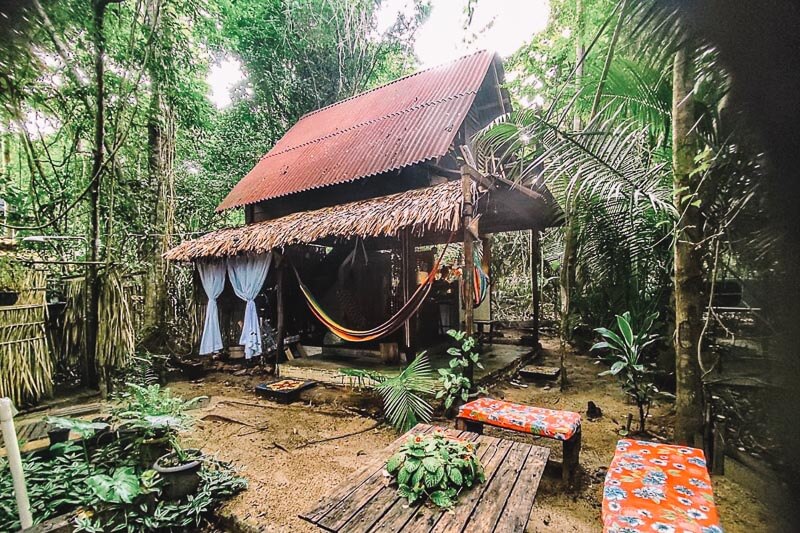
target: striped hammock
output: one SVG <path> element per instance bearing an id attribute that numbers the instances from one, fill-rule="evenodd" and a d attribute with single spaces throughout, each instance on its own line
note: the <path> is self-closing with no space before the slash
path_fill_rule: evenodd
<path id="1" fill-rule="evenodd" d="M 349 329 L 339 324 L 324 311 L 305 284 L 301 280 L 296 270 L 295 271 L 299 286 L 313 315 L 335 335 L 349 342 L 368 342 L 389 335 L 397 330 L 418 311 L 430 292 L 435 275 L 439 268 L 438 262 L 429 274 L 425 282 L 419 286 L 406 303 L 391 317 L 383 323 L 369 330 L 355 330 Z"/>
<path id="2" fill-rule="evenodd" d="M 369 330 L 353 330 L 340 325 L 323 310 L 307 286 L 303 283 L 295 267 L 294 271 L 300 288 L 313 315 L 334 334 L 344 340 L 351 342 L 369 342 L 386 336 L 398 330 L 408 320 L 416 314 L 430 293 L 434 280 L 440 268 L 440 264 L 446 250 L 449 246 L 449 241 L 434 264 L 426 279 L 397 312 L 385 322 Z"/>

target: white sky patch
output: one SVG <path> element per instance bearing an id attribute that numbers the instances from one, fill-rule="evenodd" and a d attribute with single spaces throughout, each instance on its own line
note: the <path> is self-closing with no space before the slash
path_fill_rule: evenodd
<path id="1" fill-rule="evenodd" d="M 211 66 L 206 80 L 210 88 L 209 98 L 218 109 L 222 109 L 231 105 L 231 94 L 234 87 L 245 79 L 245 76 L 241 62 L 232 56 L 227 56 L 215 62 Z"/>
<path id="2" fill-rule="evenodd" d="M 415 51 L 424 68 L 453 60 L 477 50 L 484 49 L 495 51 L 505 58 L 531 39 L 533 34 L 541 31 L 546 27 L 549 15 L 549 2 L 545 0 L 483 0 L 476 3 L 471 25 L 465 29 L 467 18 L 466 10 L 467 0 L 433 0 L 430 16 L 418 32 L 415 45 Z"/>
<path id="3" fill-rule="evenodd" d="M 483 49 L 494 51 L 505 57 L 511 54 L 532 38 L 533 34 L 542 31 L 547 25 L 549 14 L 549 0 L 479 0 L 476 4 L 471 25 L 466 29 L 468 0 L 432 0 L 430 16 L 417 33 L 415 44 L 415 52 L 424 68 L 451 61 L 475 51 Z M 231 105 L 231 95 L 234 87 L 246 78 L 242 63 L 232 56 L 224 56 L 212 64 L 206 80 L 210 87 L 209 98 L 219 110 Z M 410 17 L 414 14 L 413 0 L 384 0 L 376 15 L 376 30 L 381 35 L 391 28 L 400 13 Z"/>
<path id="4" fill-rule="evenodd" d="M 415 12 L 414 2 L 411 0 L 382 0 L 380 9 L 376 12 L 376 28 L 378 33 L 382 35 L 390 29 L 394 25 L 397 20 L 398 14 L 402 14 L 409 18 L 413 16 Z"/>
<path id="5" fill-rule="evenodd" d="M 40 137 L 41 138 L 54 133 L 61 127 L 61 123 L 55 118 L 51 116 L 35 110 L 29 110 L 25 115 L 25 127 L 32 138 Z"/>

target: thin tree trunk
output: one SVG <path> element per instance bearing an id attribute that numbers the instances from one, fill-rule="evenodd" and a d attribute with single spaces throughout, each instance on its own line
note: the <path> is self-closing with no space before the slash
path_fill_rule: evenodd
<path id="1" fill-rule="evenodd" d="M 594 97 L 590 114 L 592 120 L 598 113 L 600 103 L 614 55 L 615 49 L 621 32 L 627 9 L 627 0 L 624 0 L 622 4 L 620 14 L 616 25 L 613 32 L 611 42 L 606 56 L 598 85 Z"/>
<path id="2" fill-rule="evenodd" d="M 170 246 L 174 225 L 174 169 L 175 133 L 172 112 L 169 106 L 163 104 L 159 87 L 155 84 L 150 106 L 147 128 L 148 132 L 148 164 L 150 180 L 156 191 L 154 202 L 154 218 L 152 224 L 152 236 L 146 247 L 147 255 L 148 269 L 144 284 L 144 345 L 152 350 L 164 348 L 167 339 L 166 324 L 168 297 L 167 291 L 168 263 L 162 256 Z"/>
<path id="3" fill-rule="evenodd" d="M 105 53 L 104 18 L 107 3 L 103 0 L 93 0 L 92 6 L 93 16 L 92 38 L 94 43 L 95 102 L 94 141 L 92 151 L 92 161 L 91 184 L 89 192 L 89 262 L 86 278 L 87 297 L 86 306 L 86 350 L 83 374 L 85 384 L 91 387 L 98 387 L 97 349 L 99 291 L 99 261 L 101 252 L 100 221 L 100 195 L 103 165 L 105 129 L 104 106 L 104 57 Z"/>
<path id="4" fill-rule="evenodd" d="M 674 339 L 676 359 L 676 408 L 675 439 L 679 443 L 692 445 L 702 426 L 702 387 L 697 357 L 698 345 L 701 341 L 702 315 L 704 307 L 703 258 L 702 249 L 698 243 L 702 241 L 702 218 L 699 208 L 693 204 L 698 198 L 698 176 L 692 176 L 693 161 L 697 148 L 692 128 L 694 123 L 693 78 L 692 62 L 685 47 L 675 54 L 673 68 L 673 156 L 674 202 L 677 210 L 682 214 L 677 224 L 674 254 L 675 291 L 675 319 L 676 329 Z"/>
<path id="5" fill-rule="evenodd" d="M 464 167 L 462 167 L 462 178 L 463 212 L 462 216 L 463 234 L 464 239 L 463 244 L 464 259 L 463 280 L 464 291 L 462 295 L 464 303 L 465 328 L 466 336 L 471 337 L 474 333 L 474 275 L 473 236 L 469 226 L 472 221 L 473 206 L 472 201 L 472 181 Z M 463 373 L 470 382 L 471 393 L 475 389 L 474 380 L 474 365 L 471 360 Z"/>
<path id="6" fill-rule="evenodd" d="M 566 355 L 566 344 L 571 336 L 570 331 L 571 293 L 574 286 L 576 264 L 577 234 L 574 203 L 568 200 L 565 209 L 566 226 L 564 237 L 564 246 L 559 277 L 560 298 L 561 302 L 560 339 L 560 390 L 565 391 L 567 384 Z M 586 52 L 583 39 L 584 27 L 584 8 L 582 0 L 578 0 L 576 4 L 576 63 L 575 80 L 576 94 L 581 90 L 584 70 L 584 56 Z M 573 119 L 573 131 L 579 131 L 582 127 L 582 121 L 579 113 L 576 109 Z"/>

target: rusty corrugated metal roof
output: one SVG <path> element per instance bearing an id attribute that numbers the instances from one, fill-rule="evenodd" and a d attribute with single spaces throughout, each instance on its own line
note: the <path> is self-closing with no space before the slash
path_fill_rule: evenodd
<path id="1" fill-rule="evenodd" d="M 346 182 L 397 169 L 446 154 L 477 93 L 493 58 L 493 53 L 481 51 L 447 64 L 419 72 L 318 110 L 304 115 L 233 189 L 218 207 L 219 211 L 308 190 Z"/>

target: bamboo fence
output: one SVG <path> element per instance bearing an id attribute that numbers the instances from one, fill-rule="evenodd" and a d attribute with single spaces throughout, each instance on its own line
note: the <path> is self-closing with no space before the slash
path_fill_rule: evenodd
<path id="1" fill-rule="evenodd" d="M 20 294 L 17 304 L 12 306 L 0 306 L 0 396 L 7 396 L 18 404 L 33 403 L 52 393 L 53 383 L 54 361 L 48 344 L 46 327 L 47 315 L 45 284 L 45 275 L 39 272 L 32 272 Z"/>

